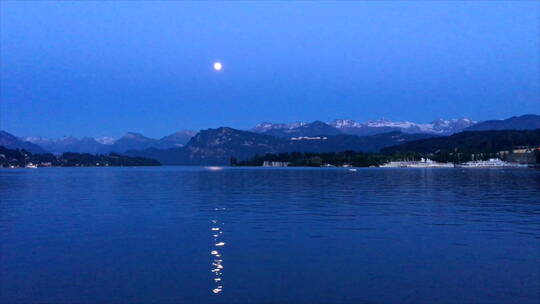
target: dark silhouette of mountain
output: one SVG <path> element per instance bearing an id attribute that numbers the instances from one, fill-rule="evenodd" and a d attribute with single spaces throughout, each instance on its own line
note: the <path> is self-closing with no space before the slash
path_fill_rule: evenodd
<path id="1" fill-rule="evenodd" d="M 349 150 L 368 152 L 375 152 L 384 147 L 408 141 L 433 136 L 426 134 L 406 134 L 399 132 L 394 132 L 363 137 L 342 134 L 334 136 L 315 136 L 290 139 L 224 127 L 216 129 L 210 129 L 202 131 L 192 138 L 185 147 L 162 150 L 153 148 L 139 151 L 132 150 L 125 153 L 128 155 L 145 157 L 155 159 L 164 164 L 217 165 L 227 165 L 231 157 L 239 159 L 247 159 L 258 154 L 290 152 L 335 152 Z"/>
<path id="2" fill-rule="evenodd" d="M 309 124 L 304 125 L 296 129 L 298 134 L 296 136 L 330 136 L 343 134 L 344 133 L 335 128 L 321 121 L 315 121 Z"/>
<path id="3" fill-rule="evenodd" d="M 55 154 L 60 154 L 65 152 L 86 153 L 105 153 L 114 152 L 121 153 L 130 150 L 140 150 L 150 148 L 161 148 L 163 149 L 175 147 L 180 147 L 186 144 L 196 133 L 192 131 L 184 130 L 172 134 L 159 139 L 148 138 L 139 133 L 129 132 L 117 140 L 107 137 L 97 139 L 90 137 L 77 138 L 72 136 L 65 137 L 58 139 L 48 139 L 40 137 L 30 137 L 20 138 L 20 140 L 30 142 L 39 146 Z"/>
<path id="4" fill-rule="evenodd" d="M 495 152 L 507 150 L 522 146 L 540 146 L 540 129 L 534 130 L 507 130 L 485 131 L 466 131 L 446 137 L 439 137 L 412 141 L 398 145 L 385 148 L 380 151 L 384 153 L 408 152 L 433 153 L 444 151 L 452 152 L 458 150 L 464 152 Z"/>
<path id="5" fill-rule="evenodd" d="M 370 136 L 363 136 L 345 135 L 329 136 L 321 140 L 305 139 L 288 141 L 290 142 L 286 149 L 279 151 L 282 152 L 314 152 L 318 153 L 327 152 L 340 152 L 350 150 L 360 152 L 377 152 L 382 148 L 409 141 L 433 137 L 435 135 L 425 134 L 406 134 L 399 131 L 394 131 L 392 132 L 378 134 Z"/>
<path id="6" fill-rule="evenodd" d="M 185 130 L 187 131 L 180 131 L 164 137 L 160 139 L 155 139 L 146 137 L 139 133 L 129 132 L 111 145 L 103 147 L 103 151 L 111 151 L 121 153 L 131 150 L 142 150 L 151 148 L 160 149 L 165 149 L 184 146 L 195 134 L 195 132 Z"/>
<path id="7" fill-rule="evenodd" d="M 401 129 L 397 127 L 383 126 L 373 127 L 361 124 L 353 126 L 340 125 L 335 122 L 339 121 L 341 120 L 338 120 L 331 123 L 336 126 L 336 128 L 340 130 L 346 134 L 360 136 L 369 136 L 384 133 L 398 131 L 398 133 Z"/>
<path id="8" fill-rule="evenodd" d="M 484 121 L 472 126 L 465 129 L 465 131 L 475 131 L 498 130 L 529 130 L 540 129 L 540 115 L 527 114 L 527 115 L 517 116 L 502 120 L 492 120 Z"/>
<path id="9" fill-rule="evenodd" d="M 130 150 L 121 154 L 134 157 L 141 157 L 145 158 L 158 160 L 161 164 L 166 165 L 212 165 L 216 163 L 210 163 L 199 162 L 195 159 L 190 158 L 190 154 L 185 147 L 180 147 L 178 148 L 160 149 L 154 148 L 150 148 L 143 150 Z"/>
<path id="10" fill-rule="evenodd" d="M 0 131 L 0 145 L 8 149 L 23 149 L 29 152 L 34 153 L 47 153 L 47 151 L 41 147 L 37 145 L 27 141 L 22 140 L 13 135 L 9 133 L 4 131 Z"/>
<path id="11" fill-rule="evenodd" d="M 67 151 L 79 153 L 98 153 L 103 145 L 103 144 L 98 142 L 95 138 L 89 137 L 83 137 L 74 145 L 69 145 L 65 147 L 64 151 Z"/>
<path id="12" fill-rule="evenodd" d="M 238 130 L 226 127 L 215 129 L 210 129 L 201 131 L 188 142 L 179 155 L 182 158 L 180 164 L 227 164 L 231 156 L 242 159 L 247 158 L 259 153 L 265 153 L 268 151 L 278 151 L 284 147 L 288 141 L 287 139 L 245 131 Z"/>
<path id="13" fill-rule="evenodd" d="M 139 133 L 131 132 L 127 132 L 126 134 L 117 140 L 111 145 L 103 145 L 100 152 L 104 153 L 107 152 L 116 152 L 121 153 L 130 150 L 141 150 L 153 147 L 160 147 L 159 140 L 146 137 Z"/>
<path id="14" fill-rule="evenodd" d="M 91 137 L 84 137 L 80 139 L 71 136 L 53 140 L 51 139 L 46 139 L 39 137 L 27 137 L 23 139 L 38 145 L 48 151 L 55 154 L 60 154 L 67 151 L 77 153 L 98 153 L 101 149 L 103 145 L 95 139 Z"/>
<path id="15" fill-rule="evenodd" d="M 188 130 L 183 130 L 174 133 L 170 135 L 164 137 L 159 140 L 160 144 L 160 146 L 165 148 L 174 147 L 179 147 L 183 146 L 188 143 L 191 138 L 196 135 L 197 132 L 192 131 Z"/>

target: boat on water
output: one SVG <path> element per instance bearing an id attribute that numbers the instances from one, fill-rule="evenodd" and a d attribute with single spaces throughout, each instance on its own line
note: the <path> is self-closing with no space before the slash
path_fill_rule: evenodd
<path id="1" fill-rule="evenodd" d="M 380 166 L 380 167 L 389 168 L 453 168 L 455 164 L 449 163 L 444 163 L 436 162 L 428 158 L 421 158 L 421 160 L 419 161 L 395 161 L 389 162 Z"/>
<path id="2" fill-rule="evenodd" d="M 290 164 L 290 162 L 274 161 L 264 161 L 262 166 L 265 167 L 288 167 Z"/>
<path id="3" fill-rule="evenodd" d="M 29 163 L 25 166 L 25 168 L 29 168 L 34 169 L 38 168 L 37 164 Z"/>
<path id="4" fill-rule="evenodd" d="M 527 167 L 527 165 L 516 163 L 507 162 L 497 158 L 492 158 L 488 160 L 479 160 L 466 162 L 461 164 L 455 166 L 462 168 L 512 168 Z"/>

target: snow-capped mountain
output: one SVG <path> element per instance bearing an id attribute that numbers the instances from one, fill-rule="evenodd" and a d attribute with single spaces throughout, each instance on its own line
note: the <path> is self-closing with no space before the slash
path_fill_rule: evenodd
<path id="1" fill-rule="evenodd" d="M 257 125 L 254 129 L 250 130 L 253 132 L 262 134 L 288 138 L 300 136 L 315 136 L 324 135 L 331 136 L 336 135 L 343 134 L 343 132 L 323 122 L 319 121 L 315 121 L 311 123 L 298 122 L 290 124 L 279 124 L 265 123 Z"/>
<path id="2" fill-rule="evenodd" d="M 96 138 L 96 142 L 97 141 L 102 144 L 106 145 L 110 145 L 114 144 L 115 140 L 113 137 L 106 136 L 102 137 Z"/>
<path id="3" fill-rule="evenodd" d="M 472 126 L 478 123 L 478 121 L 475 121 L 468 118 L 461 118 L 448 120 L 439 119 L 432 122 L 433 129 L 438 131 L 442 133 L 451 134 L 460 132 L 467 128 Z"/>
<path id="4" fill-rule="evenodd" d="M 344 125 L 342 121 L 338 120 L 331 122 L 330 125 L 342 130 L 346 133 L 350 133 L 366 135 L 383 132 L 398 130 L 405 133 L 424 133 L 433 134 L 448 135 L 459 132 L 468 127 L 473 125 L 477 122 L 467 118 L 460 118 L 448 120 L 440 119 L 433 121 L 430 123 L 418 123 L 407 121 L 400 121 L 396 122 L 384 119 L 380 120 L 373 120 L 362 123 L 351 121 Z"/>
<path id="5" fill-rule="evenodd" d="M 264 122 L 255 126 L 251 131 L 258 133 L 263 133 L 267 132 L 271 130 L 291 130 L 305 125 L 308 124 L 304 122 L 284 123 L 276 123 Z"/>
<path id="6" fill-rule="evenodd" d="M 317 134 L 320 135 L 334 135 L 340 132 L 342 133 L 362 136 L 366 136 L 395 131 L 400 131 L 404 133 L 421 133 L 441 135 L 448 135 L 459 132 L 466 128 L 478 123 L 468 118 L 461 118 L 448 120 L 440 119 L 427 123 L 418 123 L 406 121 L 399 121 L 397 122 L 384 119 L 364 122 L 359 122 L 347 119 L 337 119 L 328 123 L 328 127 L 334 128 L 337 132 L 331 132 L 331 128 L 325 128 L 324 132 L 333 134 Z M 297 122 L 289 124 L 281 123 L 274 124 L 266 122 L 258 125 L 251 130 L 254 132 L 278 136 L 299 135 L 303 133 L 302 129 L 306 129 L 314 123 Z M 320 121 L 318 129 L 322 130 L 320 126 Z"/>

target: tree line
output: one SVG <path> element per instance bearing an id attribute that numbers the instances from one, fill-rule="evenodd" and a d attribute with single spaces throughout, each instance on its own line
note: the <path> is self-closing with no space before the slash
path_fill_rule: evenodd
<path id="1" fill-rule="evenodd" d="M 116 153 L 102 154 L 79 153 L 67 152 L 57 156 L 50 153 L 42 154 L 34 154 L 22 149 L 10 149 L 0 146 L 0 167 L 24 167 L 30 164 L 41 166 L 62 167 L 75 167 L 79 166 L 83 167 L 120 166 L 157 166 L 161 165 L 158 161 L 151 159 L 140 157 L 132 157 L 121 155 Z"/>

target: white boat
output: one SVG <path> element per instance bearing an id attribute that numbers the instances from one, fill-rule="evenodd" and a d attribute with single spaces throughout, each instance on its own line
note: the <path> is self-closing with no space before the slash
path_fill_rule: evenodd
<path id="1" fill-rule="evenodd" d="M 33 169 L 38 168 L 37 164 L 29 163 L 24 167 L 28 168 L 32 168 Z"/>
<path id="2" fill-rule="evenodd" d="M 348 170 L 352 172 L 356 172 L 358 170 L 355 168 L 349 168 Z"/>
<path id="3" fill-rule="evenodd" d="M 382 165 L 379 167 L 392 168 L 453 168 L 455 164 L 449 163 L 442 163 L 436 162 L 428 158 L 421 158 L 421 160 L 419 161 L 393 161 Z"/>
<path id="4" fill-rule="evenodd" d="M 272 161 L 264 161 L 263 163 L 263 167 L 285 167 L 289 166 L 290 162 Z"/>
<path id="5" fill-rule="evenodd" d="M 492 158 L 484 162 L 483 160 L 471 161 L 464 163 L 458 165 L 458 167 L 463 168 L 498 168 L 519 167 L 527 167 L 527 165 L 520 164 L 516 163 L 512 163 L 503 161 L 500 159 L 496 158 Z"/>

